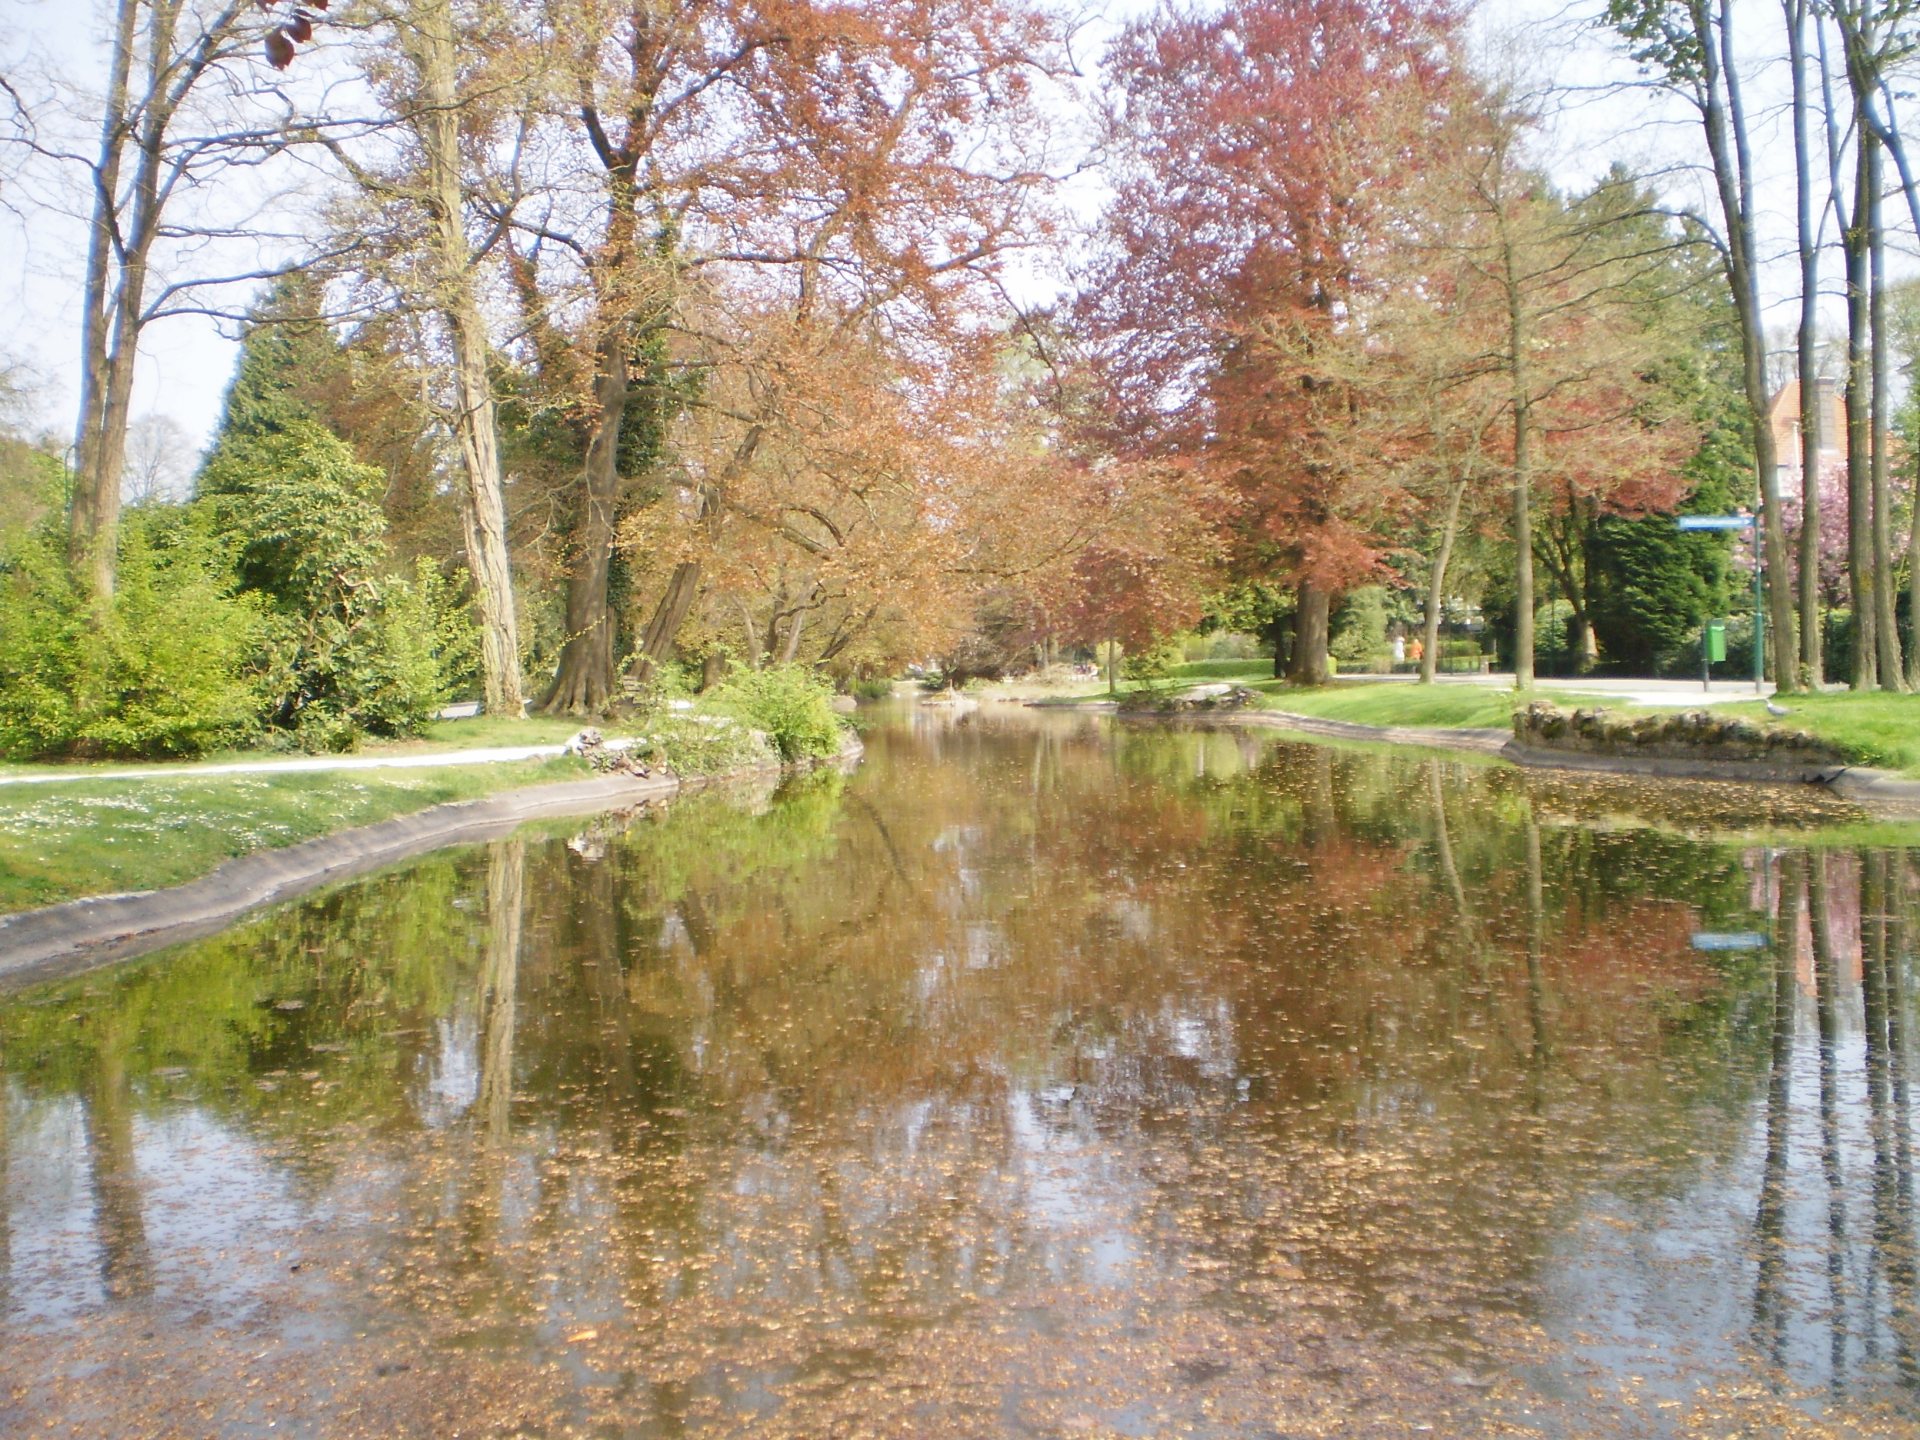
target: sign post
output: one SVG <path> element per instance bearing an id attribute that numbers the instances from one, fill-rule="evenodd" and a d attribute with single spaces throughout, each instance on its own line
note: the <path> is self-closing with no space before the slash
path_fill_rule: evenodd
<path id="1" fill-rule="evenodd" d="M 1764 693 L 1764 601 L 1762 591 L 1761 559 L 1756 517 L 1750 514 L 1729 515 L 1692 515 L 1676 517 L 1676 530 L 1683 531 L 1747 530 L 1753 546 L 1754 596 L 1754 681 L 1756 693 Z"/>

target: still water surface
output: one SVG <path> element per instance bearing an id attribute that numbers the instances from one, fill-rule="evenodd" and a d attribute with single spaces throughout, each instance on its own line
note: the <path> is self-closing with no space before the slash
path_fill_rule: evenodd
<path id="1" fill-rule="evenodd" d="M 1107 1436 L 1913 1434 L 1920 1418 L 1913 1172 L 1920 852 L 1718 839 L 1758 821 L 1803 834 L 1845 812 L 1778 791 L 1569 777 L 1299 744 L 1245 730 L 1164 732 L 1097 717 L 895 714 L 873 730 L 864 766 L 440 854 L 263 916 L 218 938 L 0 1001 L 0 1431 L 82 1435 Z"/>

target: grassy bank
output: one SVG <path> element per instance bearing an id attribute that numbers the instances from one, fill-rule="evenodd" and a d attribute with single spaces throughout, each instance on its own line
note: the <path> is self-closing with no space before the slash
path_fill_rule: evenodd
<path id="1" fill-rule="evenodd" d="M 530 717 L 519 719 L 484 717 L 432 721 L 421 736 L 398 740 L 366 739 L 350 754 L 357 757 L 429 753 L 434 751 L 522 746 L 560 745 L 580 730 L 585 722 L 576 718 Z M 224 764 L 309 758 L 296 749 L 261 747 L 213 752 L 194 761 L 126 760 L 44 763 L 0 762 L 0 775 L 69 774 L 90 770 L 107 771 L 179 768 L 183 774 L 198 764 Z"/>
<path id="2" fill-rule="evenodd" d="M 1777 703 L 1789 712 L 1783 717 L 1770 717 L 1760 701 L 1715 707 L 1771 727 L 1803 730 L 1829 742 L 1856 764 L 1894 770 L 1910 776 L 1920 776 L 1920 696 L 1876 693 L 1781 696 Z"/>
<path id="3" fill-rule="evenodd" d="M 88 776 L 89 767 L 54 767 L 70 778 L 56 784 L 0 783 L 0 914 L 87 896 L 165 887 L 201 876 L 231 857 L 291 844 L 433 807 L 534 784 L 586 776 L 591 767 L 580 757 L 556 757 L 463 765 L 208 774 L 205 763 L 162 767 L 160 775 Z M 648 763 L 682 776 L 718 776 L 754 766 L 827 757 L 836 752 L 845 733 L 821 684 L 802 671 L 768 670 L 743 675 L 690 712 L 662 712 L 628 726 Z M 399 744 L 367 745 L 359 753 L 374 756 L 560 743 L 581 728 L 576 721 L 481 718 L 436 723 L 424 737 Z M 216 761 L 275 760 L 284 753 L 208 757 Z"/>
<path id="4" fill-rule="evenodd" d="M 1303 715 L 1378 726 L 1508 729 L 1513 710 L 1530 698 L 1508 690 L 1466 685 L 1426 686 L 1403 683 L 1360 682 L 1305 688 L 1287 686 L 1282 682 L 1272 682 L 1260 687 L 1266 707 Z"/>
<path id="5" fill-rule="evenodd" d="M 1200 661 L 1173 667 L 1162 688 L 1217 683 L 1237 683 L 1260 694 L 1262 707 L 1315 717 L 1383 727 L 1508 728 L 1512 711 L 1534 697 L 1495 687 L 1456 684 L 1422 685 L 1399 681 L 1337 681 L 1324 687 L 1296 687 L 1273 677 L 1270 659 Z M 1545 696 L 1568 703 L 1581 703 L 1578 696 Z M 1122 692 L 1139 688 L 1123 684 Z"/>
<path id="6" fill-rule="evenodd" d="M 495 765 L 339 772 L 172 777 L 139 781 L 82 781 L 56 786 L 0 786 L 0 914 L 92 895 L 159 888 L 199 877 L 230 858 L 259 849 L 279 847 L 432 807 L 541 782 L 581 778 L 591 772 L 583 760 L 570 757 Z"/>
<path id="7" fill-rule="evenodd" d="M 1229 681 L 1258 691 L 1267 707 L 1305 715 L 1379 726 L 1508 727 L 1512 711 L 1535 697 L 1569 708 L 1592 704 L 1627 713 L 1669 713 L 1673 707 L 1645 707 L 1597 694 L 1589 696 L 1558 690 L 1531 695 L 1486 686 L 1440 685 L 1356 681 L 1303 690 L 1273 679 L 1268 661 L 1212 661 L 1177 667 L 1170 677 L 1178 686 Z M 1779 702 L 1789 713 L 1783 717 L 1769 716 L 1762 701 L 1714 704 L 1714 712 L 1742 716 L 1766 727 L 1804 730 L 1836 746 L 1855 763 L 1920 776 L 1920 696 L 1845 693 L 1782 697 Z"/>

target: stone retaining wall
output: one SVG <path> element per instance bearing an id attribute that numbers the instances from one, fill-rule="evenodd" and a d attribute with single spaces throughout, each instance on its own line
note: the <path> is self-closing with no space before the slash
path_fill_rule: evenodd
<path id="1" fill-rule="evenodd" d="M 1646 759 L 1725 762 L 1774 767 L 1784 772 L 1826 768 L 1848 763 L 1834 746 L 1804 731 L 1761 726 L 1745 719 L 1699 710 L 1626 716 L 1601 708 L 1583 708 L 1568 712 L 1551 703 L 1535 701 L 1513 716 L 1514 739 L 1521 747 L 1580 755 Z"/>

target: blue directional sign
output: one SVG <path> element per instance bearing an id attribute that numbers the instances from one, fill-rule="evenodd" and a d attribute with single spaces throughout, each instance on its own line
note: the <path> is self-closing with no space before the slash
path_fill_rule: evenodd
<path id="1" fill-rule="evenodd" d="M 1719 516 L 1689 515 L 1676 517 L 1676 528 L 1681 531 L 1726 530 L 1751 528 L 1755 522 L 1752 515 L 1733 515 Z"/>
<path id="2" fill-rule="evenodd" d="M 1768 943 L 1768 936 L 1759 932 L 1694 932 L 1691 937 L 1692 948 L 1703 951 L 1739 951 L 1765 948 Z"/>

